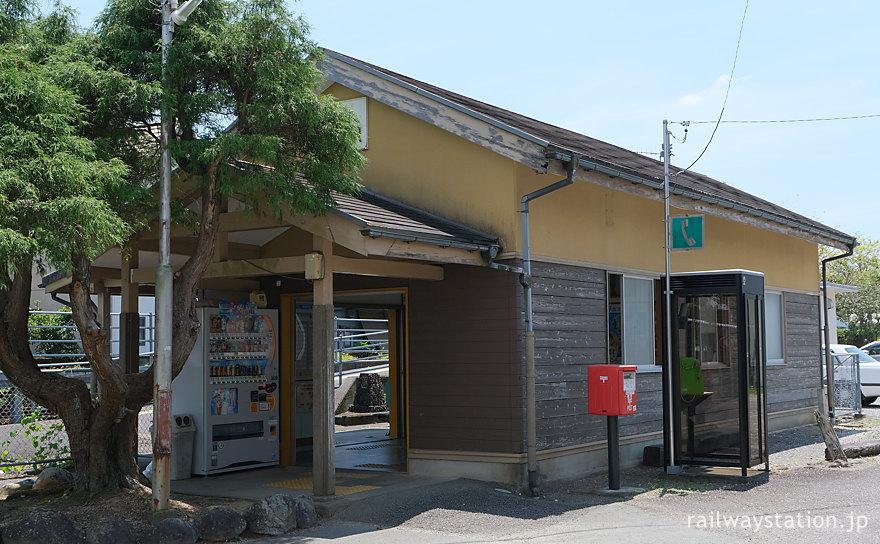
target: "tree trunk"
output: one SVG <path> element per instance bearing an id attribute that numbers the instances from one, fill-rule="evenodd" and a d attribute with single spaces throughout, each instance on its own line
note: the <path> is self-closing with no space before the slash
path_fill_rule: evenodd
<path id="1" fill-rule="evenodd" d="M 71 451 L 76 471 L 75 488 L 82 490 L 95 491 L 124 488 L 136 488 L 141 486 L 138 482 L 137 449 L 137 413 L 125 416 L 111 425 L 108 432 L 102 433 L 95 432 L 93 425 L 89 425 L 90 418 L 78 417 L 71 421 L 71 417 L 63 418 L 68 435 Z"/>
<path id="2" fill-rule="evenodd" d="M 98 382 L 99 394 L 93 401 L 85 384 L 80 380 L 42 372 L 30 352 L 27 326 L 32 262 L 18 263 L 12 276 L 0 272 L 0 304 L 0 368 L 23 393 L 59 416 L 64 423 L 76 472 L 75 487 L 81 490 L 98 490 L 138 487 L 137 447 L 138 415 L 140 410 L 153 396 L 153 371 L 127 375 L 111 358 L 90 292 L 91 262 L 82 255 L 73 255 L 72 282 L 70 288 L 70 303 L 74 319 L 81 336 L 84 351 Z M 212 259 L 219 228 L 219 199 L 213 179 L 216 174 L 216 163 L 208 172 L 209 182 L 202 187 L 202 211 L 197 245 L 187 262 L 175 275 L 174 286 L 172 376 L 179 374 L 191 351 L 200 327 L 195 310 L 195 296 L 198 283 Z"/>
<path id="3" fill-rule="evenodd" d="M 89 297 L 89 263 L 81 260 L 77 263 L 71 290 L 71 307 L 94 373 L 98 376 L 100 395 L 93 401 L 86 384 L 81 380 L 41 371 L 29 349 L 27 327 L 31 277 L 31 263 L 18 263 L 14 277 L 4 277 L 6 289 L 0 289 L 0 369 L 21 392 L 60 417 L 65 427 L 76 473 L 75 486 L 79 490 L 96 490 L 138 487 L 136 456 L 137 417 L 141 408 L 149 398 L 149 384 L 121 373 L 106 351 L 100 325 L 96 321 L 95 309 Z"/>

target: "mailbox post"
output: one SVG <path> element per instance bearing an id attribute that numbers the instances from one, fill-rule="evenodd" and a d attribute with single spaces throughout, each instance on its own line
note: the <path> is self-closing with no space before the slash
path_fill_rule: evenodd
<path id="1" fill-rule="evenodd" d="M 588 368 L 588 413 L 598 415 L 603 415 L 607 417 L 608 464 L 609 476 L 609 490 L 620 490 L 619 439 L 618 415 L 636 414 L 636 365 L 593 365 Z"/>

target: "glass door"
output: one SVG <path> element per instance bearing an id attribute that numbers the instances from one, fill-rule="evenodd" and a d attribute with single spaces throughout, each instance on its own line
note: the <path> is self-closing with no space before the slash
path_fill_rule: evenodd
<path id="1" fill-rule="evenodd" d="M 746 329 L 747 339 L 746 364 L 748 389 L 744 391 L 745 400 L 744 405 L 748 427 L 748 462 L 747 466 L 752 466 L 764 462 L 769 464 L 769 460 L 766 439 L 766 411 L 765 368 L 766 358 L 764 336 L 764 298 L 759 295 L 745 295 L 746 309 Z"/>
<path id="2" fill-rule="evenodd" d="M 712 294 L 674 297 L 673 332 L 673 373 L 677 387 L 674 392 L 676 408 L 675 429 L 677 456 L 683 463 L 706 464 L 739 464 L 741 449 L 741 434 L 742 424 L 740 415 L 741 369 L 739 354 L 743 337 L 739 332 L 737 296 L 733 295 Z"/>

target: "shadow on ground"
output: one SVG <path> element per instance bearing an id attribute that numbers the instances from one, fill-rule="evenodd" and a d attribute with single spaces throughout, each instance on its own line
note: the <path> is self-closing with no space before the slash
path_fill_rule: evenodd
<path id="1" fill-rule="evenodd" d="M 820 468 L 825 466 L 823 438 L 814 424 L 770 433 L 771 472 L 752 471 L 750 477 L 740 477 L 738 468 L 732 472 L 737 475 L 722 475 L 696 467 L 689 467 L 681 475 L 667 475 L 662 468 L 641 466 L 622 469 L 620 482 L 623 487 L 642 489 L 621 495 L 608 494 L 608 475 L 604 471 L 579 479 L 542 484 L 539 498 L 526 495 L 520 490 L 489 483 L 470 480 L 457 480 L 410 487 L 355 500 L 333 518 L 340 536 L 354 535 L 382 528 L 403 527 L 482 537 L 489 534 L 496 538 L 548 524 L 569 512 L 631 501 L 715 491 L 745 492 L 762 486 L 792 469 L 803 467 Z M 843 441 L 856 441 L 876 436 L 880 431 L 880 406 L 867 408 L 867 417 L 836 428 Z M 779 469 L 773 472 L 774 462 Z"/>

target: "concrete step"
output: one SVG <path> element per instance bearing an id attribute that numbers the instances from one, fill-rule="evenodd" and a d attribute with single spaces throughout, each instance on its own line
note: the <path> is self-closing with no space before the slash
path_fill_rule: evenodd
<path id="1" fill-rule="evenodd" d="M 346 412 L 335 416 L 335 425 L 349 426 L 362 425 L 376 423 L 385 423 L 389 422 L 389 411 L 384 411 L 382 412 L 370 412 L 366 413 Z"/>

